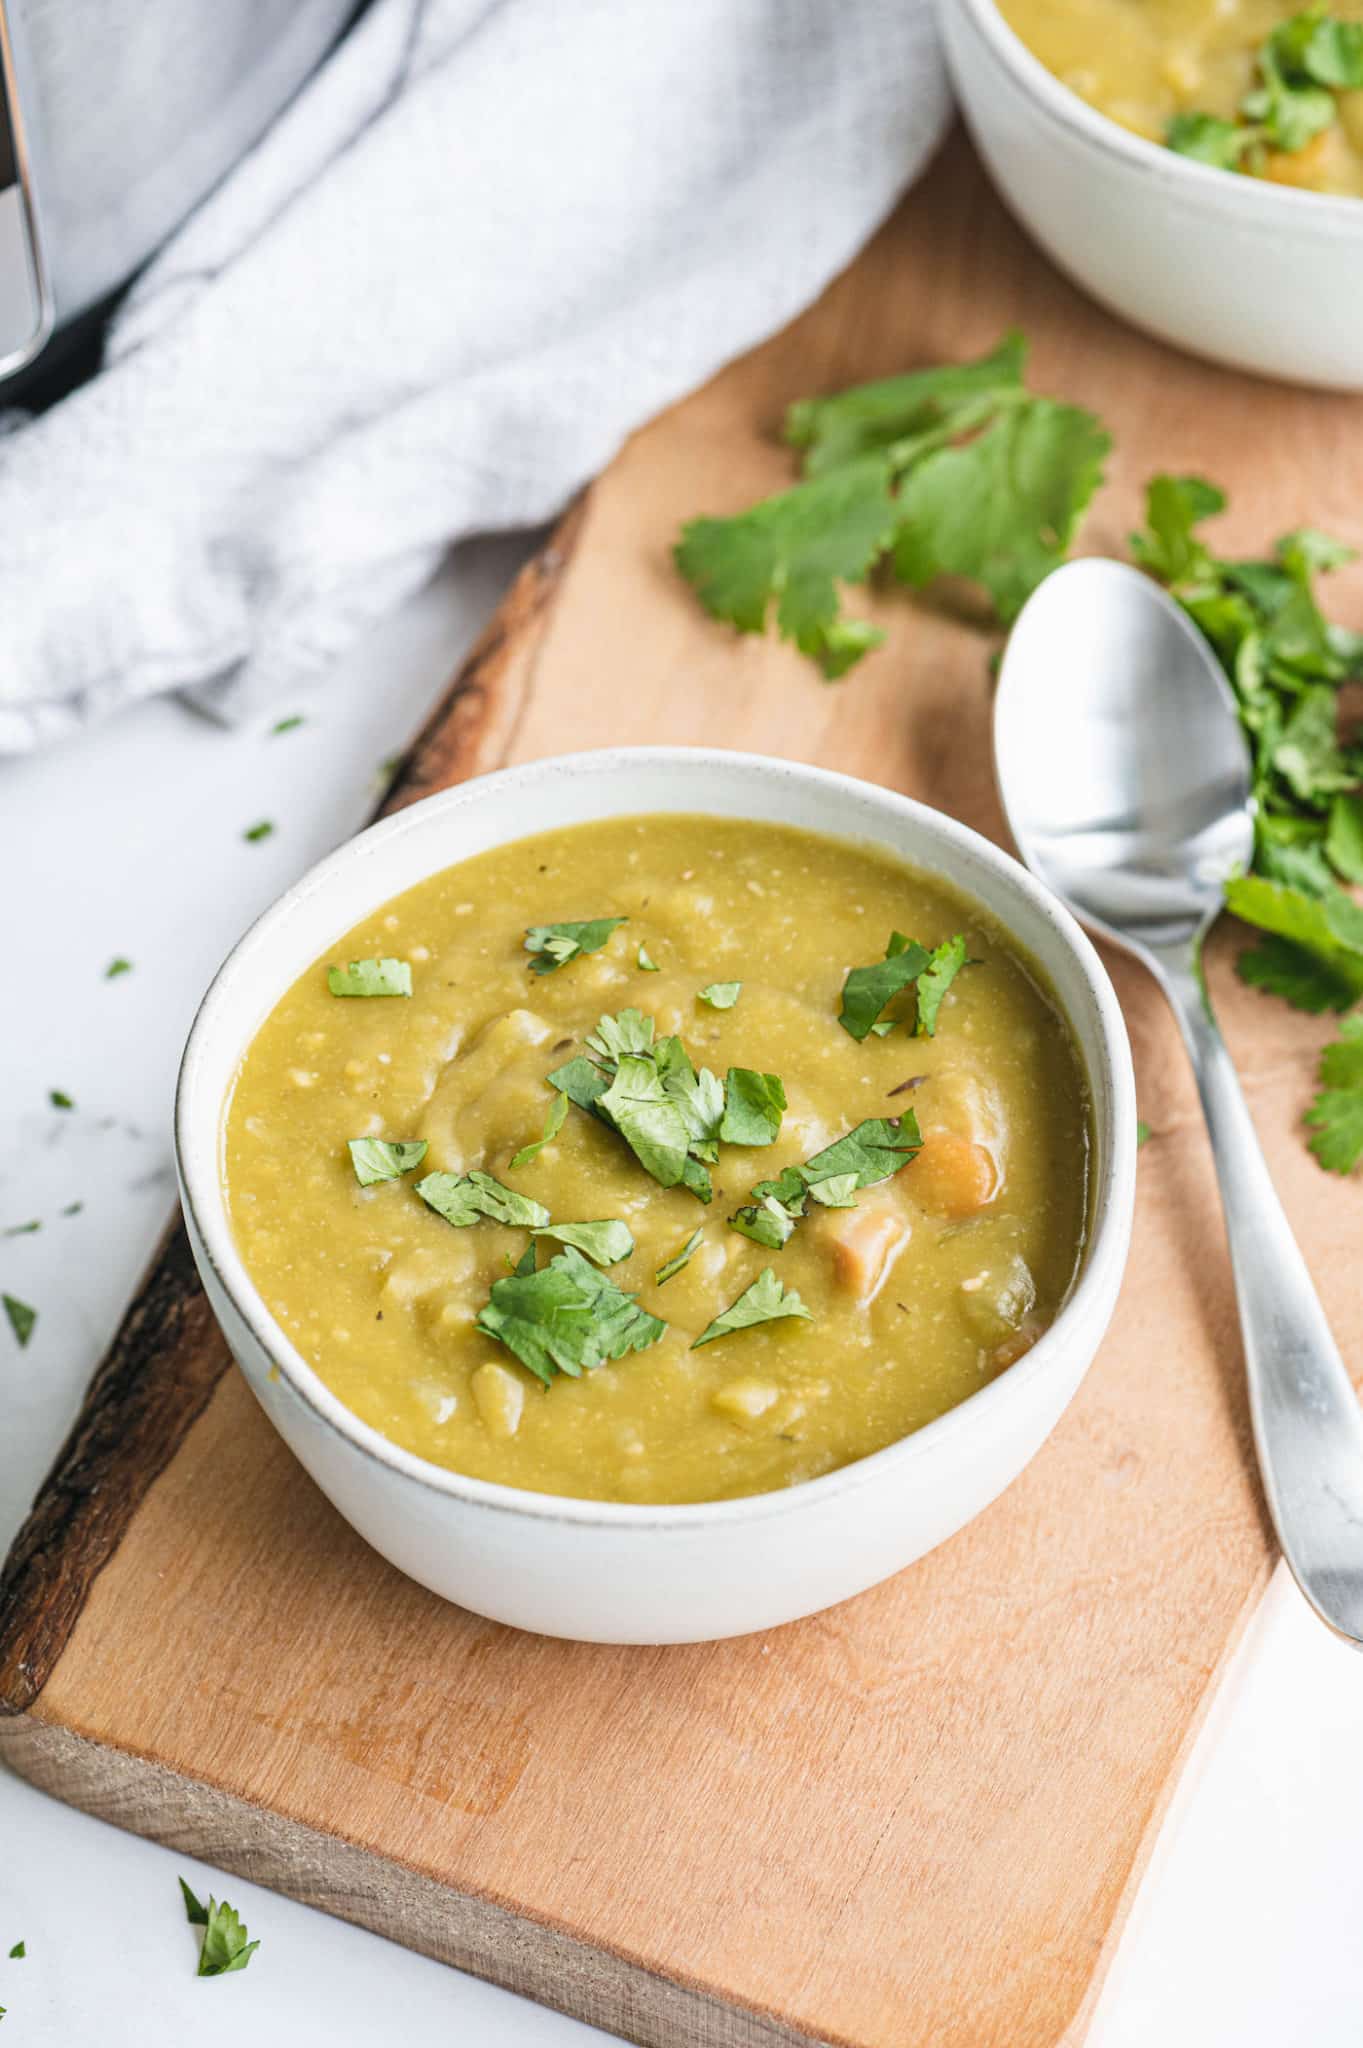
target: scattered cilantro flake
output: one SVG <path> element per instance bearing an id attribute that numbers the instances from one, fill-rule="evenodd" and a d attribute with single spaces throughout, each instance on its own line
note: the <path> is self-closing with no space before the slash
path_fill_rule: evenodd
<path id="1" fill-rule="evenodd" d="M 276 828 L 271 820 L 261 820 L 243 831 L 243 839 L 249 843 L 258 843 L 271 836 Z"/>
<path id="2" fill-rule="evenodd" d="M 760 1146 L 772 1143 L 778 1136 L 787 1102 L 783 1083 L 777 1075 L 730 1066 L 726 1079 L 723 1117 L 719 1130 L 720 1141 L 748 1146 Z"/>
<path id="3" fill-rule="evenodd" d="M 49 1102 L 52 1108 L 64 1111 L 74 1110 L 76 1106 L 72 1097 L 63 1091 L 54 1089 L 49 1091 Z"/>
<path id="4" fill-rule="evenodd" d="M 751 1204 L 743 1206 L 729 1219 L 731 1227 L 751 1240 L 773 1250 L 780 1250 L 793 1234 L 797 1219 L 796 1214 L 773 1194 L 767 1193 Z"/>
<path id="5" fill-rule="evenodd" d="M 328 989 L 334 997 L 411 997 L 413 988 L 411 966 L 408 962 L 390 957 L 350 961 L 345 967 L 329 967 L 327 974 Z"/>
<path id="6" fill-rule="evenodd" d="M 286 734 L 299 728 L 306 722 L 304 716 L 300 714 L 294 714 L 283 717 L 270 728 L 270 736 L 278 736 Z"/>
<path id="7" fill-rule="evenodd" d="M 348 1140 L 348 1147 L 357 1180 L 363 1187 L 399 1178 L 419 1165 L 427 1153 L 428 1145 L 426 1140 L 390 1141 L 374 1138 Z"/>
<path id="8" fill-rule="evenodd" d="M 1014 332 L 978 362 L 919 371 L 794 404 L 787 416 L 786 438 L 803 451 L 804 482 L 731 518 L 699 518 L 684 526 L 675 553 L 677 566 L 709 613 L 745 632 L 762 632 L 774 606 L 778 631 L 816 662 L 827 679 L 837 679 L 885 637 L 879 628 L 841 613 L 840 585 L 863 583 L 886 556 L 902 578 L 919 587 L 943 573 L 968 577 L 986 587 L 1001 618 L 1010 619 L 1043 576 L 1063 559 L 1085 506 L 1100 481 L 1109 438 L 1090 414 L 1031 394 L 1024 384 L 1025 342 Z"/>
<path id="9" fill-rule="evenodd" d="M 618 927 L 629 920 L 622 917 L 606 917 L 593 920 L 532 926 L 526 930 L 524 941 L 525 950 L 534 956 L 530 964 L 533 971 L 540 975 L 551 973 L 576 958 L 599 951 Z"/>
<path id="10" fill-rule="evenodd" d="M 77 1200 L 65 1206 L 60 1212 L 63 1217 L 70 1217 L 80 1213 L 83 1209 L 84 1205 L 82 1201 Z"/>
<path id="11" fill-rule="evenodd" d="M 1138 1148 L 1143 1147 L 1151 1137 L 1151 1126 L 1143 1119 L 1139 1119 L 1136 1126 L 1136 1143 Z"/>
<path id="12" fill-rule="evenodd" d="M 1323 1050 L 1319 1073 L 1320 1087 L 1304 1120 L 1315 1131 L 1309 1142 L 1311 1151 L 1325 1169 L 1342 1175 L 1351 1171 L 1363 1156 L 1363 1014 L 1344 1018 L 1338 1039 Z"/>
<path id="13" fill-rule="evenodd" d="M 42 1227 L 40 1219 L 31 1219 L 17 1225 L 9 1226 L 0 1232 L 0 1236 L 8 1238 L 37 1233 Z"/>
<path id="14" fill-rule="evenodd" d="M 114 979 L 131 972 L 134 964 L 128 959 L 122 956 L 115 956 L 106 967 L 104 974 L 104 979 Z"/>
<path id="15" fill-rule="evenodd" d="M 38 1318 L 37 1311 L 29 1305 L 5 1292 L 0 1295 L 0 1304 L 4 1309 L 17 1343 L 21 1349 L 27 1346 Z"/>
<path id="16" fill-rule="evenodd" d="M 728 1010 L 736 1004 L 742 989 L 742 981 L 714 982 L 699 990 L 697 999 L 718 1010 Z"/>
<path id="17" fill-rule="evenodd" d="M 637 951 L 636 962 L 638 969 L 643 972 L 655 973 L 660 971 L 658 967 L 649 954 L 645 945 L 641 943 Z"/>
<path id="18" fill-rule="evenodd" d="M 655 1285 L 660 1287 L 677 1274 L 689 1261 L 703 1240 L 703 1229 L 697 1229 L 690 1237 L 680 1251 L 658 1268 L 654 1274 Z"/>
<path id="19" fill-rule="evenodd" d="M 914 1028 L 917 1035 L 933 1036 L 938 1013 L 942 1000 L 957 974 L 967 963 L 966 941 L 963 935 L 957 934 L 938 945 L 932 952 L 927 964 L 916 981 L 917 1002 Z"/>
<path id="20" fill-rule="evenodd" d="M 516 1152 L 509 1163 L 512 1170 L 518 1169 L 532 1162 L 557 1136 L 566 1118 L 569 1100 L 567 1093 L 556 1093 L 547 1114 L 540 1138 L 529 1143 Z"/>
<path id="21" fill-rule="evenodd" d="M 534 1230 L 534 1237 L 547 1236 L 582 1253 L 598 1266 L 607 1266 L 628 1258 L 635 1248 L 632 1234 L 623 1220 L 608 1220 L 574 1223 L 549 1223 Z"/>
<path id="22" fill-rule="evenodd" d="M 17 1941 L 9 1952 L 9 1959 L 13 1960 L 24 1959 L 26 1955 L 26 1948 L 24 1940 Z"/>
<path id="23" fill-rule="evenodd" d="M 479 1331 L 501 1343 L 547 1386 L 560 1371 L 576 1378 L 603 1363 L 650 1347 L 664 1335 L 668 1325 L 639 1308 L 634 1296 L 620 1289 L 570 1245 L 536 1272 L 514 1275 L 493 1284 L 488 1302 L 477 1317 Z"/>
<path id="24" fill-rule="evenodd" d="M 862 1041 L 872 1031 L 884 1036 L 876 1021 L 887 1004 L 912 983 L 929 965 L 930 955 L 926 949 L 897 931 L 891 934 L 884 959 L 868 966 L 852 968 L 845 979 L 838 1022 L 855 1039 Z"/>
<path id="25" fill-rule="evenodd" d="M 202 1907 L 204 1932 L 196 1974 L 200 1977 L 215 1977 L 244 1969 L 260 1945 L 259 1940 L 248 1940 L 248 1931 L 237 1912 L 225 1901 L 219 1902 L 210 1895 L 206 1912 Z M 193 1896 L 180 1880 L 185 1893 L 187 1909 Z M 193 1924 L 199 1924 L 191 1911 L 188 1916 Z"/>
<path id="26" fill-rule="evenodd" d="M 775 1320 L 794 1317 L 812 1321 L 811 1313 L 794 1290 L 787 1290 L 769 1267 L 764 1269 L 755 1281 L 695 1339 L 691 1349 L 697 1348 L 740 1330 Z"/>
<path id="27" fill-rule="evenodd" d="M 416 1184 L 415 1192 L 430 1208 L 455 1227 L 464 1227 L 487 1220 L 515 1227 L 534 1229 L 547 1225 L 550 1220 L 549 1211 L 541 1205 L 506 1187 L 485 1172 L 475 1170 L 465 1175 L 435 1171 Z"/>

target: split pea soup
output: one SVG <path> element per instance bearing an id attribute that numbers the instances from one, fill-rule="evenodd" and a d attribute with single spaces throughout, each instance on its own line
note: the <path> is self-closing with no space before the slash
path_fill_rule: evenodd
<path id="1" fill-rule="evenodd" d="M 1074 1278 L 1087 1229 L 1089 1112 L 1074 1043 L 1047 987 L 1006 933 L 974 903 L 873 848 L 776 825 L 692 815 L 617 819 L 517 841 L 438 873 L 369 915 L 285 993 L 245 1053 L 225 1117 L 223 1160 L 231 1223 L 245 1264 L 274 1318 L 326 1384 L 358 1417 L 407 1450 L 454 1471 L 538 1492 L 629 1502 L 689 1503 L 774 1490 L 845 1465 L 915 1431 L 1008 1369 L 1052 1322 Z"/>

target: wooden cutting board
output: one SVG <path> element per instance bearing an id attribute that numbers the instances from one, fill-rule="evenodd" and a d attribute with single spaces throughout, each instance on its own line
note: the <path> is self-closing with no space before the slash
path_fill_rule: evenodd
<path id="1" fill-rule="evenodd" d="M 1172 1023 L 1138 970 L 1112 963 L 1135 1043 L 1145 1147 L 1132 1266 L 1113 1330 L 1076 1403 L 1033 1466 L 985 1516 L 919 1566 L 842 1608 L 768 1636 L 700 1648 L 606 1650 L 520 1636 L 437 1602 L 369 1554 L 296 1467 L 231 1369 L 177 1231 L 167 1241 L 10 1558 L 0 1588 L 0 1750 L 15 1768 L 63 1798 L 645 2043 L 733 2048 L 822 2041 L 854 2048 L 1049 2048 L 1079 2041 L 1174 1776 L 1272 1555 L 1252 1468 L 1228 1273 L 1206 1144 Z M 1294 393 L 1195 365 L 1117 326 L 1074 293 L 1014 229 L 958 139 L 852 269 L 793 327 L 636 437 L 523 576 L 411 754 L 392 805 L 510 760 L 606 742 L 711 742 L 772 751 L 881 779 L 1003 837 L 989 770 L 987 636 L 961 619 L 889 591 L 868 600 L 890 643 L 843 686 L 827 687 L 787 648 L 733 638 L 702 617 L 672 572 L 667 549 L 685 515 L 736 508 L 790 474 L 771 432 L 794 395 L 984 349 L 1012 322 L 1033 337 L 1035 381 L 1101 411 L 1119 446 L 1086 543 L 1117 552 L 1152 469 L 1200 467 L 1232 490 L 1226 544 L 1249 549 L 1307 519 L 1356 540 L 1363 418 L 1355 401 Z M 1347 1354 L 1363 1362 L 1363 1305 L 1350 1281 L 1363 1195 L 1320 1174 L 1298 1128 L 1323 1027 L 1236 983 L 1228 934 L 1210 963 L 1214 988 L 1272 1164 Z"/>

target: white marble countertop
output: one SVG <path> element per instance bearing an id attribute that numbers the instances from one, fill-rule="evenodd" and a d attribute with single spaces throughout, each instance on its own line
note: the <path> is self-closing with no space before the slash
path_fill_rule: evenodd
<path id="1" fill-rule="evenodd" d="M 380 765 L 415 727 L 509 575 L 516 551 L 491 545 L 466 553 L 305 705 L 307 724 L 278 738 L 264 725 L 228 734 L 173 704 L 154 704 L 35 760 L 0 762 L 0 867 L 6 991 L 0 1014 L 0 1231 L 38 1217 L 39 1232 L 0 1238 L 0 1288 L 38 1307 L 39 1323 L 23 1352 L 0 1324 L 0 1549 L 9 1541 L 64 1434 L 174 1202 L 168 1123 L 175 1066 L 195 1000 L 229 943 L 289 879 L 364 819 Z M 1195 2048 L 1356 2048 L 1363 2033 L 1363 1661 L 1325 1635 L 1280 1573 L 1203 1732 L 1101 2004 L 1091 2048 L 1147 2048 L 1152 2039 Z M 217 2048 L 242 2040 L 331 2048 L 389 2040 L 398 2013 L 405 2048 L 447 2048 L 451 2040 L 516 2048 L 564 2048 L 608 2038 L 340 1923 L 67 1810 L 0 1771 L 0 2004 L 13 2048 Z M 247 1973 L 201 1982 L 174 1880 L 182 1870 L 198 1891 L 226 1892 L 263 1945 Z M 278 829 L 256 845 L 241 834 L 261 817 Z M 133 961 L 132 973 L 103 979 L 115 954 Z M 73 1112 L 48 1108 L 52 1088 L 75 1099 Z M 21 1938 L 26 1959 L 5 1960 Z"/>

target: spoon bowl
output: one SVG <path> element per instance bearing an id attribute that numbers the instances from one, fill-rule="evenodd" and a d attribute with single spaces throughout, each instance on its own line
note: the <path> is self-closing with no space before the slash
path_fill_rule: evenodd
<path id="1" fill-rule="evenodd" d="M 1094 557 L 1070 563 L 1048 578 L 1025 608 L 1010 639 L 995 712 L 996 761 L 1009 823 L 1025 863 L 1089 924 L 1122 944 L 1161 949 L 1194 943 L 1220 910 L 1224 881 L 1253 858 L 1250 759 L 1228 683 L 1214 652 L 1180 606 L 1137 569 Z"/>
<path id="2" fill-rule="evenodd" d="M 1342 1637 L 1363 1647 L 1363 1414 L 1269 1174 L 1201 975 L 1200 942 L 1221 907 L 1225 879 L 1251 862 L 1255 835 L 1250 763 L 1231 690 L 1216 655 L 1175 601 L 1139 572 L 1115 562 L 1083 559 L 1052 574 L 1029 600 L 1014 628 L 1000 673 L 995 713 L 996 766 L 1003 805 L 1023 860 L 1081 919 L 1137 956 L 1155 975 L 1174 1009 L 1195 1072 L 1220 1183 L 1244 1347 L 1252 1423 L 1267 1502 L 1289 1567 L 1318 1615 Z"/>

